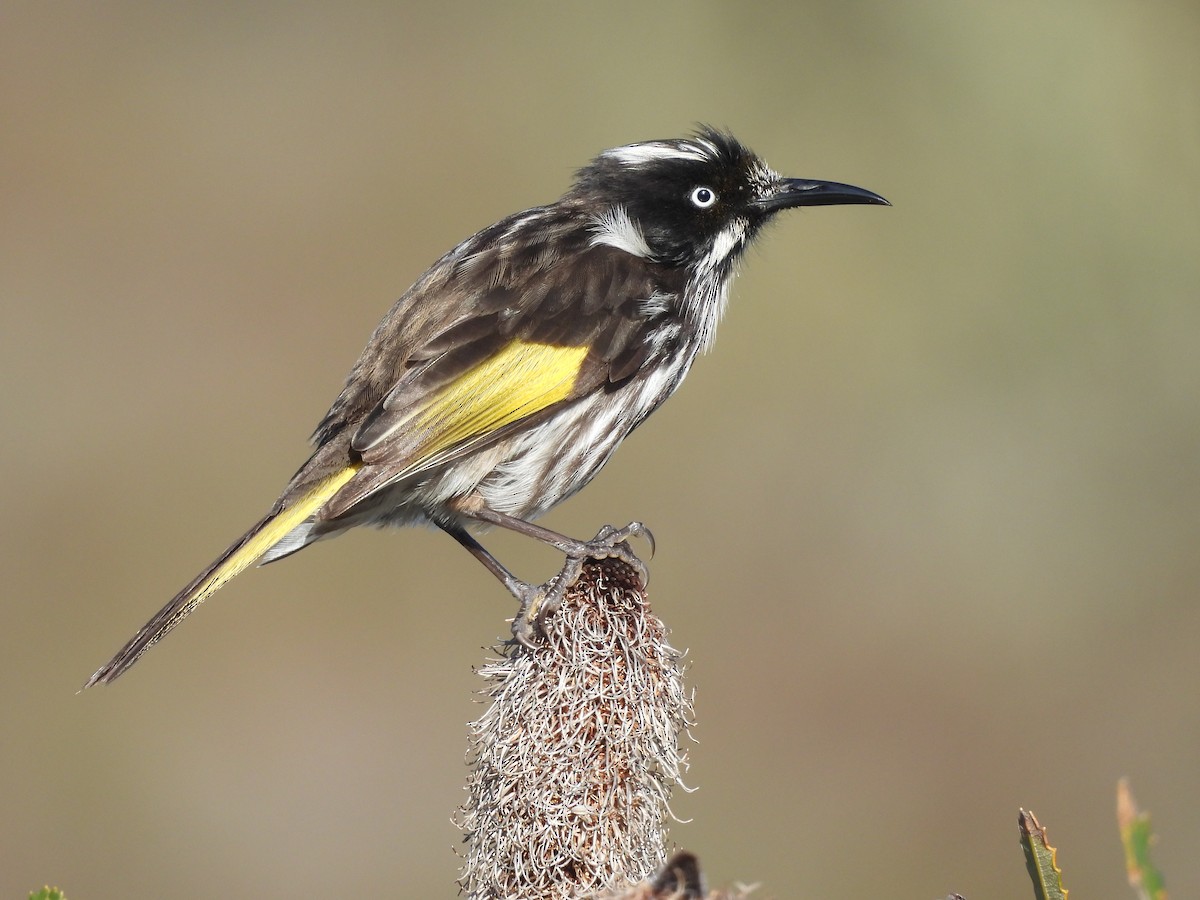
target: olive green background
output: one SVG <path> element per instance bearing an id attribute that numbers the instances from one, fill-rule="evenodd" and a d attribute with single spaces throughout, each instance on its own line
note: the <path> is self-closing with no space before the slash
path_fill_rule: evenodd
<path id="1" fill-rule="evenodd" d="M 0 650 L 0 898 L 57 882 L 72 899 L 453 895 L 466 732 L 485 646 L 503 634 L 513 605 L 485 571 L 436 532 L 358 533 L 237 579 L 118 684 L 75 695 L 85 678 L 274 499 L 368 334 L 395 297 L 447 247 L 506 213 L 558 197 L 577 167 L 606 146 L 685 133 L 698 120 L 729 127 L 784 174 L 857 183 L 888 196 L 895 208 L 820 208 L 786 215 L 750 254 L 713 353 L 592 486 L 544 521 L 577 536 L 640 517 L 656 530 L 651 599 L 688 655 L 699 721 L 674 839 L 698 853 L 713 884 L 761 881 L 763 897 L 1021 897 L 1029 892 L 1015 827 L 1020 805 L 1049 823 L 1070 890 L 1089 897 L 1127 897 L 1113 814 L 1115 780 L 1127 774 L 1162 836 L 1157 851 L 1175 897 L 1200 891 L 1200 145 L 1200 10 L 1193 2 L 928 3 L 474 4 L 5 3 L 0 9 L 0 360 L 3 388 Z M 497 534 L 489 544 L 527 578 L 550 575 L 557 558 L 524 540 Z"/>

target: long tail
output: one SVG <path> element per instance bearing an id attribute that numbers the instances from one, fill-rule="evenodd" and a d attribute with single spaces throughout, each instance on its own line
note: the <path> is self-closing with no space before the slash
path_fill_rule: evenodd
<path id="1" fill-rule="evenodd" d="M 303 522 L 335 494 L 358 470 L 359 465 L 351 465 L 316 482 L 308 491 L 285 506 L 274 510 L 253 526 L 159 611 L 112 659 L 93 674 L 83 687 L 87 688 L 98 683 L 111 683 L 126 671 L 151 647 L 159 641 L 201 603 L 237 575 L 257 561 L 285 536 Z"/>

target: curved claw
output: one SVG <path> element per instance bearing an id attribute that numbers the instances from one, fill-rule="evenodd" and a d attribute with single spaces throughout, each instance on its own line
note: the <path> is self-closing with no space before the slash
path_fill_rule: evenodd
<path id="1" fill-rule="evenodd" d="M 511 631 L 514 640 L 523 647 L 529 650 L 537 649 L 539 636 L 545 633 L 542 628 L 545 605 L 553 593 L 554 585 L 548 582 L 541 585 L 524 584 L 518 596 L 520 607 L 518 613 L 512 621 Z"/>
<path id="2" fill-rule="evenodd" d="M 517 643 L 529 650 L 536 650 L 539 646 L 539 637 L 546 636 L 546 620 L 560 607 L 567 588 L 577 580 L 582 571 L 584 558 L 567 558 L 560 573 L 546 583 L 537 586 L 527 585 L 528 591 L 521 599 L 521 607 L 512 624 L 512 634 Z"/>
<path id="3" fill-rule="evenodd" d="M 538 645 L 537 638 L 538 632 L 533 622 L 526 616 L 519 614 L 514 618 L 511 631 L 513 638 L 517 643 L 528 650 L 535 650 Z"/>
<path id="4" fill-rule="evenodd" d="M 650 552 L 649 555 L 652 560 L 656 552 L 656 540 L 651 530 L 641 522 L 632 522 L 626 529 L 633 529 L 636 525 L 636 530 L 631 532 L 631 536 L 638 536 L 644 539 L 648 543 Z"/>
<path id="5" fill-rule="evenodd" d="M 559 593 L 556 589 L 552 589 L 538 610 L 535 619 L 536 627 L 538 634 L 547 635 L 546 625 L 547 619 L 557 611 L 561 604 L 565 590 Z"/>
<path id="6" fill-rule="evenodd" d="M 537 634 L 533 621 L 534 615 L 539 605 L 540 595 L 542 591 L 540 587 L 524 584 L 524 589 L 517 595 L 520 605 L 517 615 L 512 619 L 511 632 L 514 640 L 519 644 L 529 650 L 535 649 Z"/>
<path id="7" fill-rule="evenodd" d="M 621 529 L 617 529 L 609 525 L 605 525 L 587 545 L 613 547 L 620 543 L 627 542 L 629 538 L 638 537 L 644 539 L 650 546 L 650 555 L 652 559 L 656 551 L 656 543 L 653 533 L 645 524 L 639 521 L 633 521 Z"/>
<path id="8" fill-rule="evenodd" d="M 628 547 L 628 538 L 641 537 L 649 544 L 651 559 L 657 549 L 653 534 L 643 523 L 635 521 L 620 529 L 607 525 L 601 528 L 592 540 L 578 543 L 568 554 L 561 571 L 551 580 L 536 586 L 520 582 L 510 588 L 520 601 L 520 609 L 512 624 L 513 639 L 526 649 L 533 650 L 539 646 L 539 637 L 546 635 L 546 620 L 559 608 L 568 587 L 576 581 L 582 572 L 584 561 L 590 558 L 600 559 L 615 558 L 624 562 L 634 569 L 642 585 L 648 585 L 649 575 L 647 567 Z"/>
<path id="9" fill-rule="evenodd" d="M 642 586 L 648 585 L 649 572 L 642 560 L 633 553 L 627 541 L 631 537 L 645 537 L 650 544 L 652 555 L 654 548 L 653 536 L 641 522 L 633 522 L 621 529 L 616 529 L 611 526 L 604 526 L 591 541 L 582 543 L 578 554 L 572 554 L 571 559 L 593 558 L 597 559 L 616 558 L 626 563 L 636 571 Z"/>

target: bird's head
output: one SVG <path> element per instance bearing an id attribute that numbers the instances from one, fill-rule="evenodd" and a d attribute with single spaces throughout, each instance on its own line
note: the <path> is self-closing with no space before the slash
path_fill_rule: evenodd
<path id="1" fill-rule="evenodd" d="M 884 198 L 868 190 L 840 183 L 782 177 L 730 134 L 703 126 L 694 136 L 684 139 L 641 142 L 605 151 L 578 173 L 576 183 L 565 199 L 580 206 L 594 221 L 594 243 L 608 244 L 657 262 L 715 271 L 728 268 L 767 221 L 781 210 L 803 206 L 846 204 L 889 204 Z"/>

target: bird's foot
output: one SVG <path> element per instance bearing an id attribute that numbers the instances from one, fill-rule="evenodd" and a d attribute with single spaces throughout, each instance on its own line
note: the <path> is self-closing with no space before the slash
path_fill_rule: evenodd
<path id="1" fill-rule="evenodd" d="M 530 649 L 536 648 L 539 636 L 545 636 L 545 622 L 560 606 L 566 591 L 579 577 L 587 560 L 618 559 L 632 568 L 643 587 L 648 583 L 649 574 L 646 566 L 633 552 L 628 543 L 629 538 L 642 537 L 649 543 L 651 558 L 655 550 L 655 540 L 649 529 L 642 522 L 633 522 L 619 529 L 606 525 L 590 541 L 582 541 L 568 551 L 564 564 L 559 573 L 541 585 L 526 585 L 519 597 L 521 606 L 512 626 L 513 638 L 523 646 Z"/>

